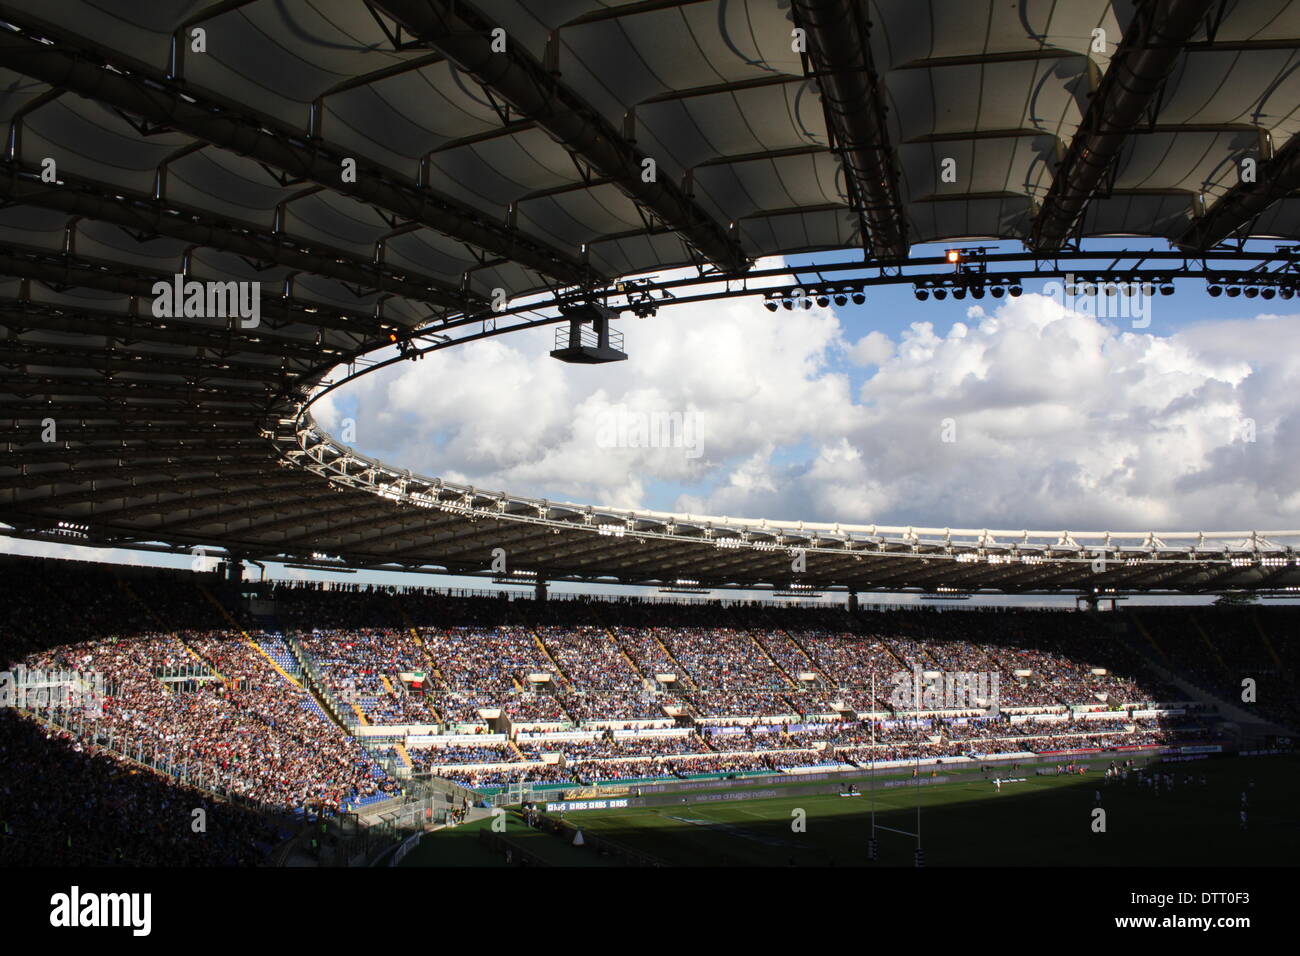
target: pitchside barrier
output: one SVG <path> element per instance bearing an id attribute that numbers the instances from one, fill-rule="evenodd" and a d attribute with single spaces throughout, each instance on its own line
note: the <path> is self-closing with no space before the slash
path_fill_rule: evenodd
<path id="1" fill-rule="evenodd" d="M 506 807 L 528 802 L 546 805 L 617 798 L 636 799 L 666 793 L 679 794 L 705 790 L 737 789 L 797 781 L 801 783 L 859 780 L 872 776 L 870 766 L 856 768 L 830 769 L 806 773 L 752 773 L 744 775 L 717 775 L 704 779 L 645 782 L 614 781 L 581 787 L 551 785 L 544 788 L 526 789 L 518 787 L 479 797 L 481 805 Z M 1190 745 L 1159 745 L 1123 747 L 1109 750 L 1085 749 L 1039 753 L 1026 752 L 983 756 L 929 758 L 921 761 L 904 760 L 875 763 L 875 777 L 905 773 L 918 766 L 921 772 L 965 772 L 986 767 L 994 768 L 1015 762 L 1028 767 L 1065 762 L 1088 762 L 1183 754 L 1222 754 L 1235 752 L 1231 744 L 1198 742 Z M 629 803 L 624 806 L 638 806 L 642 804 Z"/>
<path id="2" fill-rule="evenodd" d="M 842 794 L 847 799 L 866 799 L 868 792 L 859 786 L 857 795 L 851 797 L 844 794 L 844 784 L 807 784 L 799 783 L 779 788 L 731 790 L 695 794 L 691 796 L 663 793 L 640 797 L 580 800 L 545 804 L 547 813 L 562 813 L 574 811 L 687 805 L 819 795 Z M 876 785 L 878 789 L 895 789 L 909 786 L 941 784 L 958 781 L 959 777 L 947 775 L 927 776 L 915 778 L 903 778 L 881 781 Z"/>
<path id="3" fill-rule="evenodd" d="M 402 842 L 393 853 L 388 864 L 389 868 L 398 866 L 404 857 L 410 853 L 419 843 L 423 836 L 423 832 L 414 832 Z"/>
<path id="4" fill-rule="evenodd" d="M 704 803 L 837 793 L 850 781 L 865 789 L 860 782 L 873 776 L 868 768 L 863 769 L 795 775 L 776 774 L 732 780 L 695 781 L 636 787 L 592 788 L 579 792 L 570 791 L 557 800 L 554 792 L 538 795 L 535 801 L 543 805 L 548 813 L 650 807 L 687 803 Z M 1015 763 L 1025 772 L 1066 762 L 1094 764 L 1103 761 L 1175 756 L 1192 752 L 1208 755 L 1227 752 L 1222 746 L 1203 746 L 1153 747 L 1103 751 L 1098 750 L 1063 752 L 1049 755 L 1025 753 L 975 759 L 942 758 L 944 762 L 920 763 L 920 777 L 898 776 L 900 772 L 917 766 L 914 761 L 902 766 L 876 767 L 874 777 L 892 777 L 875 783 L 878 788 L 885 789 L 959 781 L 978 772 L 1002 770 Z"/>

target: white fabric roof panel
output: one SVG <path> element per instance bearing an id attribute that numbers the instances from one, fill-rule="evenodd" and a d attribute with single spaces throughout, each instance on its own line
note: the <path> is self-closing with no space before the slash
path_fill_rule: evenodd
<path id="1" fill-rule="evenodd" d="M 835 202 L 849 202 L 843 186 L 842 168 L 830 152 L 820 152 L 722 165 L 711 165 L 698 170 L 695 181 L 699 198 L 720 210 L 724 221 L 737 220 L 768 211 L 783 210 L 801 206 L 817 206 Z M 781 250 L 764 250 L 765 254 Z"/>
<path id="2" fill-rule="evenodd" d="M 1171 80 L 1169 92 L 1161 106 L 1158 122 L 1162 124 L 1213 125 L 1250 125 L 1272 133 L 1278 147 L 1300 129 L 1300 49 L 1282 49 L 1217 51 L 1212 49 L 1188 51 Z"/>
<path id="3" fill-rule="evenodd" d="M 1238 184 L 1238 160 L 1256 153 L 1259 145 L 1258 133 L 1253 130 L 1213 132 L 1169 132 L 1158 130 L 1129 137 L 1120 158 L 1115 178 L 1116 189 L 1160 189 L 1183 190 L 1191 193 L 1206 192 L 1208 201 Z"/>
<path id="4" fill-rule="evenodd" d="M 915 202 L 933 199 L 957 199 L 963 196 L 987 196 L 991 194 L 1017 194 L 1027 197 L 1044 193 L 1051 182 L 1051 167 L 1055 160 L 1058 141 L 1051 135 L 1035 135 L 947 141 L 939 143 L 907 144 L 899 148 L 905 193 Z M 953 163 L 955 182 L 944 182 L 943 173 L 949 160 Z"/>
<path id="5" fill-rule="evenodd" d="M 45 158 L 54 158 L 59 175 L 70 174 L 141 192 L 151 192 L 157 166 L 173 151 L 192 142 L 191 138 L 172 132 L 158 132 L 144 139 L 125 119 L 99 104 L 65 94 L 24 117 L 20 158 L 26 165 L 38 167 Z"/>
<path id="6" fill-rule="evenodd" d="M 905 209 L 913 242 L 935 242 L 950 239 L 1016 239 L 1027 235 L 1031 211 L 1028 197 L 1009 196 L 967 199 L 942 199 L 934 201 L 909 203 Z"/>
<path id="7" fill-rule="evenodd" d="M 828 248 L 852 246 L 860 242 L 858 216 L 847 207 L 842 210 L 826 210 L 807 212 L 785 213 L 742 220 L 738 226 L 746 252 L 755 256 L 770 255 L 770 250 L 779 249 L 790 254 Z"/>
<path id="8" fill-rule="evenodd" d="M 211 4 L 213 0 L 151 0 L 139 3 L 125 3 L 112 0 L 42 0 L 34 12 L 50 22 L 74 25 L 85 36 L 97 38 L 112 38 L 113 49 L 163 70 L 168 64 L 170 39 L 173 31 L 180 25 Z"/>
<path id="9" fill-rule="evenodd" d="M 1156 194 L 1116 192 L 1108 197 L 1095 197 L 1085 212 L 1083 231 L 1088 236 L 1156 235 L 1172 239 L 1182 233 L 1190 222 L 1194 212 L 1195 196 L 1190 193 Z"/>
<path id="10" fill-rule="evenodd" d="M 540 129 L 532 129 L 435 154 L 430 163 L 430 186 L 443 192 L 454 194 L 476 207 L 497 216 L 503 216 L 507 205 L 532 193 L 578 183 L 582 180 L 570 154 Z"/>
<path id="11" fill-rule="evenodd" d="M 186 53 L 183 74 L 188 82 L 250 105 L 289 124 L 304 125 L 309 102 L 339 82 L 426 54 L 424 50 L 393 52 L 377 22 L 368 14 L 363 4 L 260 3 L 251 3 L 205 21 L 207 54 Z"/>
<path id="12" fill-rule="evenodd" d="M 360 155 L 371 156 L 399 169 L 417 163 L 424 154 L 458 140 L 501 128 L 501 119 L 476 84 L 445 61 L 374 81 L 369 85 L 324 96 L 323 136 L 344 146 L 355 147 Z M 306 123 L 306 110 L 298 118 L 299 123 Z M 329 87 L 322 87 L 317 95 L 324 94 Z"/>
<path id="13" fill-rule="evenodd" d="M 1080 55 L 1045 59 L 896 70 L 887 79 L 890 105 L 891 133 L 896 143 L 903 144 L 929 138 L 991 131 L 1034 130 L 1049 133 L 1068 143 L 1084 114 L 1089 86 L 1088 60 Z"/>
<path id="14" fill-rule="evenodd" d="M 626 17 L 571 27 L 562 32 L 561 79 L 614 124 L 621 125 L 624 113 L 632 106 L 665 93 L 768 77 L 775 73 L 804 76 L 800 56 L 791 49 L 791 24 L 786 10 L 764 0 L 714 1 L 630 14 Z"/>
<path id="15" fill-rule="evenodd" d="M 688 169 L 723 157 L 782 150 L 807 145 L 828 146 L 822 106 L 814 80 L 793 79 L 789 82 L 644 104 L 637 107 L 637 141 L 648 154 L 658 157 L 671 156 L 676 169 Z"/>
<path id="16" fill-rule="evenodd" d="M 588 189 L 535 199 L 520 205 L 518 214 L 520 227 L 542 236 L 549 241 L 564 246 L 575 248 L 590 240 L 644 227 L 633 203 L 615 185 L 600 185 Z M 646 263 L 645 267 L 652 267 L 655 263 Z"/>
<path id="17" fill-rule="evenodd" d="M 593 267 L 609 275 L 628 275 L 644 272 L 655 272 L 663 263 L 680 263 L 689 261 L 689 255 L 680 237 L 670 232 L 638 234 L 613 241 L 597 241 L 589 245 L 589 258 Z"/>
<path id="18" fill-rule="evenodd" d="M 1225 42 L 1251 41 L 1256 42 L 1288 40 L 1300 37 L 1300 8 L 1290 0 L 1228 0 L 1223 21 L 1218 30 L 1216 39 Z"/>
<path id="19" fill-rule="evenodd" d="M 158 236 L 142 241 L 133 240 L 118 226 L 106 223 L 83 219 L 76 223 L 75 247 L 77 254 L 97 259 L 127 263 L 147 270 L 175 274 L 188 244 L 166 237 Z"/>
<path id="20" fill-rule="evenodd" d="M 1300 198 L 1293 195 L 1277 202 L 1264 212 L 1255 223 L 1253 234 L 1258 236 L 1285 239 L 1300 239 Z"/>
<path id="21" fill-rule="evenodd" d="M 1018 2 L 967 3 L 944 0 L 870 0 L 868 17 L 876 26 L 870 38 L 877 69 L 892 70 L 923 60 L 1038 51 L 1047 47 L 1105 59 L 1106 55 L 1091 52 L 1094 28 L 1105 29 L 1109 53 L 1118 41 L 1131 14 L 1129 3 L 1110 4 L 1109 0 L 1022 0 Z"/>
<path id="22" fill-rule="evenodd" d="M 166 197 L 178 203 L 270 228 L 275 218 L 275 207 L 303 188 L 301 183 L 293 186 L 281 184 L 262 166 L 252 160 L 221 149 L 209 147 L 167 163 Z"/>
<path id="23" fill-rule="evenodd" d="M 10 245 L 56 250 L 62 247 L 64 238 L 64 229 L 68 219 L 67 215 L 59 211 L 29 206 L 18 206 L 4 211 L 0 218 L 0 242 Z"/>
<path id="24" fill-rule="evenodd" d="M 316 192 L 296 199 L 285 205 L 284 219 L 286 231 L 368 258 L 373 256 L 375 243 L 393 228 L 371 207 L 350 197 L 323 192 Z"/>

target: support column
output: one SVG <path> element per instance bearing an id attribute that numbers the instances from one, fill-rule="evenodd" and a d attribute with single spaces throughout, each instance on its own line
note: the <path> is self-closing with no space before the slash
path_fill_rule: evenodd
<path id="1" fill-rule="evenodd" d="M 539 602 L 547 602 L 547 582 L 543 579 L 539 577 L 536 582 L 535 591 L 535 599 Z"/>

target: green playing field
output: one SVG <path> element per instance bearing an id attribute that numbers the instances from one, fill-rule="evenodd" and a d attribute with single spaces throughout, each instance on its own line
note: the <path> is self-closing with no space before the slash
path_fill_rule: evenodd
<path id="1" fill-rule="evenodd" d="M 1171 792 L 1103 781 L 1100 771 L 1073 777 L 1038 777 L 1028 770 L 1025 782 L 1005 783 L 1000 792 L 977 774 L 958 782 L 875 790 L 876 824 L 912 834 L 917 831 L 917 800 L 926 866 L 961 865 L 1167 865 L 1172 866 L 1295 865 L 1300 853 L 1300 759 L 1276 756 L 1165 764 L 1163 769 L 1178 779 Z M 872 796 L 825 795 L 716 802 L 696 800 L 668 806 L 625 810 L 569 812 L 567 822 L 672 865 L 794 866 L 913 865 L 916 838 L 896 832 L 878 831 L 879 859 L 874 865 L 868 859 Z M 570 848 L 556 835 L 528 832 L 530 845 L 554 851 L 543 854 L 556 865 L 608 864 L 589 848 Z M 449 851 L 456 838 L 449 832 L 428 837 L 413 861 L 417 865 L 456 864 Z M 1098 789 L 1105 814 L 1105 832 L 1094 832 L 1094 811 Z M 1248 791 L 1247 830 L 1241 828 L 1242 791 Z M 521 824 L 511 819 L 510 833 L 522 833 Z"/>

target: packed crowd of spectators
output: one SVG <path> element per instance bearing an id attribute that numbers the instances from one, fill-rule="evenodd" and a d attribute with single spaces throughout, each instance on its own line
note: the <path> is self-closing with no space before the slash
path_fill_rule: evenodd
<path id="1" fill-rule="evenodd" d="M 424 672 L 429 669 L 428 661 L 407 632 L 401 628 L 363 629 L 332 629 L 290 632 L 290 638 L 296 640 L 316 664 L 318 673 L 329 690 L 342 704 L 358 706 L 371 724 L 431 724 L 437 719 L 425 694 L 412 692 L 400 677 L 401 673 Z"/>
<path id="2" fill-rule="evenodd" d="M 1300 718 L 1300 643 L 1290 608 L 1153 609 L 1108 616 L 1027 610 L 992 613 L 660 605 L 630 602 L 534 602 L 357 585 L 330 587 L 288 582 L 264 589 L 275 622 L 253 619 L 236 590 L 186 573 L 116 568 L 72 562 L 10 560 L 5 563 L 7 599 L 0 611 L 0 655 L 7 666 L 103 673 L 108 687 L 103 717 L 55 731 L 23 714 L 5 715 L 5 760 L 32 747 L 57 753 L 56 766 L 83 768 L 88 780 L 125 765 L 140 769 L 138 789 L 102 788 L 133 813 L 154 806 L 159 794 L 198 792 L 145 770 L 157 766 L 265 809 L 232 823 L 227 844 L 198 851 L 167 842 L 136 848 L 139 856 L 198 853 L 205 859 L 231 863 L 257 856 L 273 836 L 263 825 L 271 813 L 318 805 L 335 808 L 395 792 L 398 785 L 303 689 L 281 675 L 237 628 L 269 641 L 278 628 L 301 648 L 331 697 L 359 707 L 372 724 L 484 722 L 478 711 L 498 707 L 516 724 L 659 720 L 690 725 L 753 722 L 785 725 L 721 734 L 613 738 L 557 746 L 530 740 L 524 757 L 496 745 L 410 751 L 418 770 L 442 759 L 469 766 L 491 756 L 522 765 L 492 772 L 448 771 L 446 775 L 498 783 L 520 778 L 559 783 L 803 767 L 828 758 L 861 761 L 954 756 L 969 752 L 1051 751 L 1193 740 L 1212 732 L 1203 718 L 1137 720 L 1121 715 L 1090 720 L 923 722 L 837 720 L 804 729 L 795 726 L 842 703 L 859 712 L 896 713 L 896 677 L 916 670 L 998 675 L 1000 707 L 1062 710 L 1076 704 L 1129 705 L 1185 699 L 1147 663 L 1156 659 L 1211 692 L 1238 701 L 1242 677 L 1257 677 L 1261 712 L 1283 721 Z M 8 782 L 0 819 L 11 827 L 32 815 L 30 781 Z M 540 753 L 564 752 L 564 766 L 538 763 Z M 399 677 L 409 671 L 426 675 L 419 691 Z M 119 852 L 107 844 L 85 847 L 93 855 Z M 1132 614 L 1147 627 L 1127 626 Z"/>
<path id="3" fill-rule="evenodd" d="M 180 632 L 191 644 L 174 635 L 152 634 L 72 644 L 28 656 L 23 662 L 30 670 L 87 672 L 108 675 L 102 716 L 75 721 L 86 745 L 102 745 L 147 765 L 162 764 L 207 788 L 232 794 L 256 804 L 278 808 L 300 808 L 309 803 L 333 808 L 398 789 L 363 748 L 312 706 L 306 692 L 285 680 L 251 644 L 227 632 Z"/>

